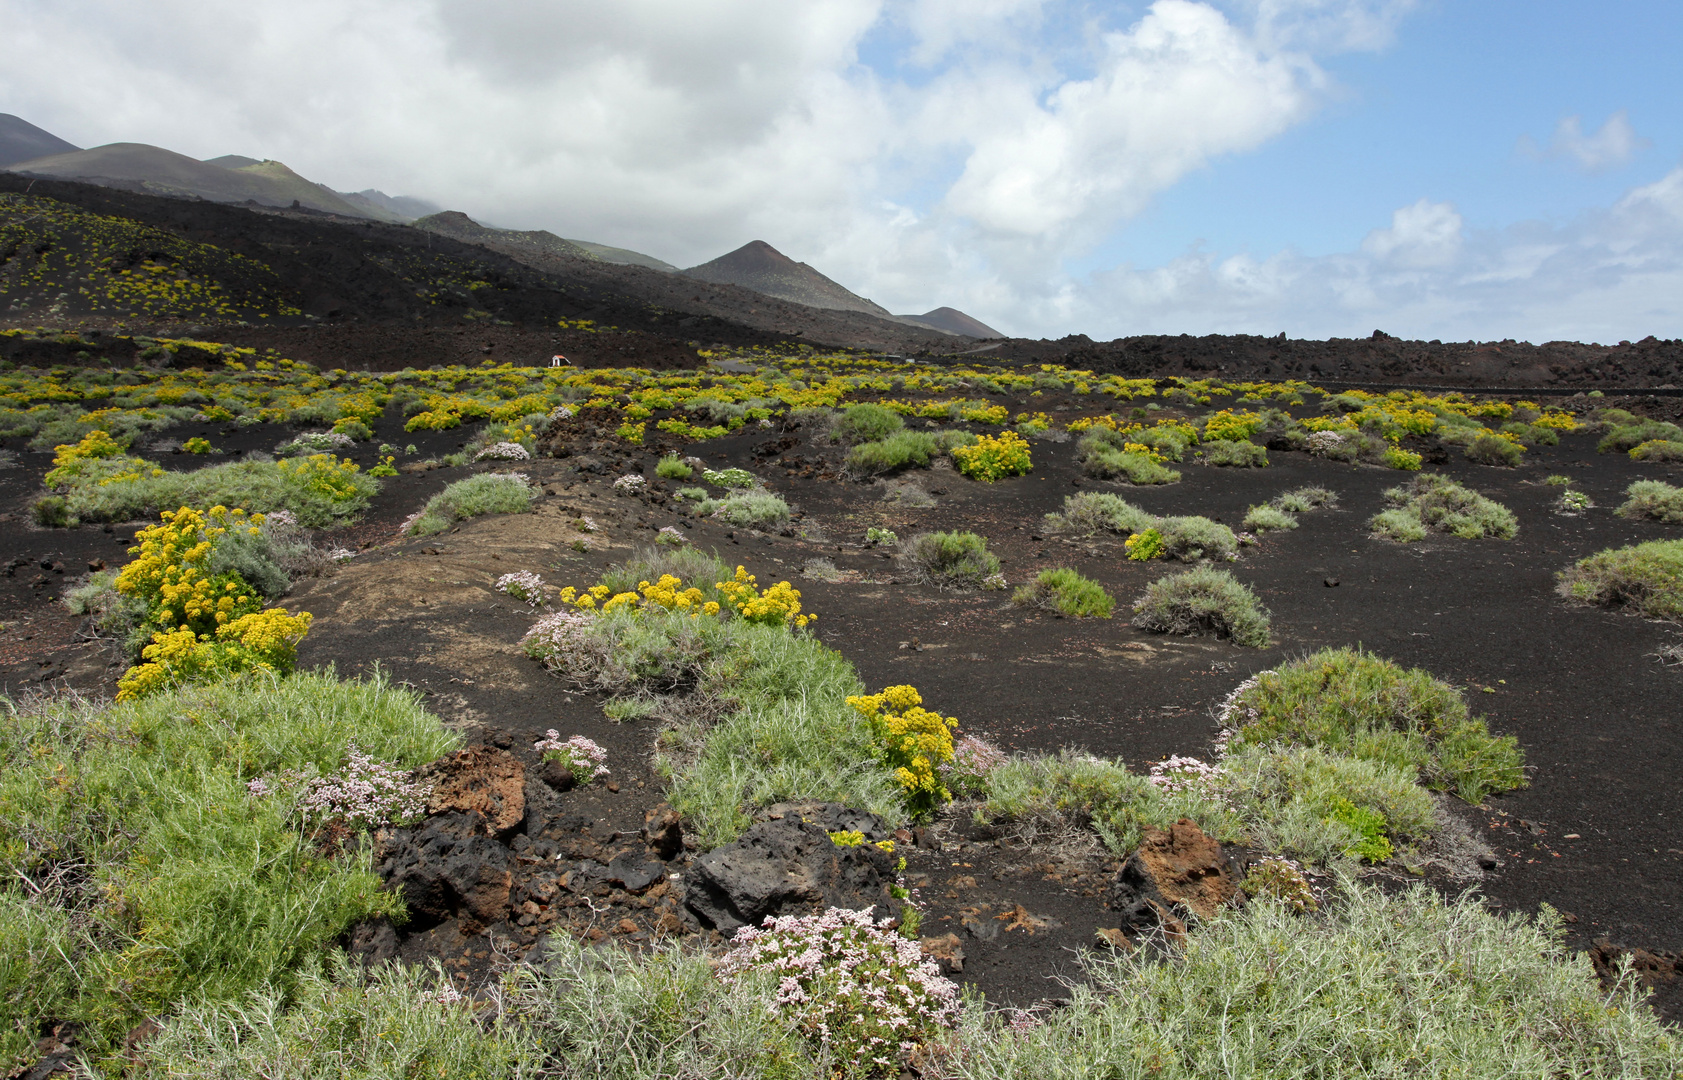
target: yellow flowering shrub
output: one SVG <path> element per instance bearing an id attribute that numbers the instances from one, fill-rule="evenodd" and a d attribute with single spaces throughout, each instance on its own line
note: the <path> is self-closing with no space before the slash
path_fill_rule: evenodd
<path id="1" fill-rule="evenodd" d="M 717 582 L 716 586 L 739 616 L 747 621 L 769 625 L 782 625 L 803 628 L 816 619 L 816 615 L 802 615 L 801 610 L 801 594 L 787 581 L 780 582 L 761 592 L 756 587 L 756 577 L 747 573 L 745 567 L 739 565 L 731 581 Z"/>
<path id="2" fill-rule="evenodd" d="M 356 463 L 348 459 L 339 460 L 331 454 L 316 454 L 281 460 L 275 466 L 285 475 L 302 486 L 336 502 L 352 501 L 362 494 L 352 478 L 361 470 Z"/>
<path id="3" fill-rule="evenodd" d="M 1206 420 L 1203 437 L 1207 441 L 1246 441 L 1262 427 L 1262 420 L 1259 414 L 1253 411 L 1223 409 L 1214 413 Z"/>
<path id="4" fill-rule="evenodd" d="M 91 481 L 102 486 L 121 480 L 163 475 L 162 469 L 143 459 L 124 453 L 120 444 L 104 430 L 91 430 L 78 443 L 55 446 L 54 468 L 45 475 L 44 482 L 47 487 L 61 490 L 75 483 Z"/>
<path id="5" fill-rule="evenodd" d="M 584 591 L 570 585 L 560 591 L 560 603 L 584 611 L 598 611 L 604 614 L 623 608 L 659 607 L 672 611 L 684 612 L 693 616 L 716 615 L 721 607 L 716 601 L 706 601 L 700 588 L 684 588 L 679 578 L 666 573 L 656 582 L 640 581 L 637 591 L 614 594 L 607 586 L 600 584 Z"/>
<path id="6" fill-rule="evenodd" d="M 130 553 L 137 556 L 119 571 L 114 587 L 121 593 L 142 600 L 147 608 L 146 624 L 154 629 L 151 642 L 142 651 L 140 664 L 130 668 L 119 682 L 118 700 L 128 700 L 186 682 L 223 678 L 246 671 L 261 669 L 287 675 L 295 664 L 297 642 L 306 635 L 312 617 L 306 612 L 295 616 L 280 608 L 262 610 L 260 596 L 237 572 L 208 573 L 219 540 L 236 530 L 258 531 L 264 517 L 218 506 L 204 513 L 187 507 L 162 514 L 160 523 L 140 531 Z"/>
<path id="7" fill-rule="evenodd" d="M 1007 431 L 997 436 L 980 435 L 976 442 L 967 446 L 956 447 L 950 452 L 960 472 L 977 480 L 992 482 L 1005 476 L 1024 474 L 1032 470 L 1029 445 L 1025 439 L 1013 432 Z"/>
<path id="8" fill-rule="evenodd" d="M 926 811 L 953 798 L 942 778 L 942 771 L 952 763 L 954 754 L 954 732 L 959 725 L 957 720 L 922 708 L 922 698 L 914 687 L 900 684 L 873 695 L 849 696 L 845 701 L 868 722 L 881 761 L 892 769 L 913 814 Z"/>

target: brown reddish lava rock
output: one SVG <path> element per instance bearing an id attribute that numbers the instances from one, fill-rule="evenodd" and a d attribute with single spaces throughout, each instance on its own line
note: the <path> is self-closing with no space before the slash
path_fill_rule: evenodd
<path id="1" fill-rule="evenodd" d="M 487 833 L 502 836 L 517 827 L 525 818 L 525 769 L 523 764 L 508 751 L 485 745 L 474 745 L 424 766 L 418 771 L 417 780 L 433 785 L 428 801 L 428 813 L 432 815 L 455 812 L 479 814 L 484 820 Z"/>
<path id="2" fill-rule="evenodd" d="M 1161 926 L 1172 938 L 1184 935 L 1186 921 L 1212 918 L 1222 906 L 1243 901 L 1240 889 L 1243 867 L 1233 852 L 1227 851 L 1189 819 L 1182 818 L 1165 831 L 1147 828 L 1137 849 L 1129 856 L 1106 898 L 1107 905 L 1122 912 L 1122 930 L 1134 931 Z"/>

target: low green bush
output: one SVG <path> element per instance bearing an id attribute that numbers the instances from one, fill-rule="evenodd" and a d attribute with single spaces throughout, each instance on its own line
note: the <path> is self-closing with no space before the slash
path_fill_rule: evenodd
<path id="1" fill-rule="evenodd" d="M 1644 441 L 1630 450 L 1629 455 L 1633 460 L 1649 462 L 1683 462 L 1683 441 L 1659 439 Z"/>
<path id="2" fill-rule="evenodd" d="M 1597 444 L 1598 453 L 1620 452 L 1625 453 L 1646 442 L 1657 440 L 1672 442 L 1683 442 L 1683 429 L 1674 423 L 1631 417 L 1627 412 L 1620 417 L 1630 417 L 1630 422 L 1616 422 Z"/>
<path id="3" fill-rule="evenodd" d="M 880 405 L 869 403 L 848 406 L 831 423 L 831 436 L 837 441 L 851 445 L 882 440 L 904 428 L 904 422 L 900 415 Z"/>
<path id="4" fill-rule="evenodd" d="M 1201 453 L 1203 462 L 1208 465 L 1230 467 L 1264 467 L 1268 465 L 1268 457 L 1265 448 L 1249 441 L 1220 440 L 1204 443 Z"/>
<path id="5" fill-rule="evenodd" d="M 1620 516 L 1630 518 L 1645 518 L 1673 524 L 1683 524 L 1683 488 L 1673 486 L 1660 481 L 1642 480 L 1632 483 L 1626 490 L 1626 500 L 1615 512 Z"/>
<path id="6" fill-rule="evenodd" d="M 1244 529 L 1254 532 L 1264 532 L 1272 530 L 1287 530 L 1297 528 L 1299 524 L 1294 516 L 1269 503 L 1250 507 L 1242 523 Z"/>
<path id="7" fill-rule="evenodd" d="M 1188 433 L 1186 429 L 1176 425 L 1165 425 L 1140 429 L 1124 436 L 1116 435 L 1112 441 L 1114 447 L 1120 449 L 1123 442 L 1131 442 L 1147 446 L 1170 460 L 1178 462 L 1184 459 L 1185 452 L 1196 442 L 1196 436 Z M 1109 429 L 1095 428 L 1094 431 L 1106 431 Z"/>
<path id="8" fill-rule="evenodd" d="M 1564 596 L 1587 604 L 1622 609 L 1649 618 L 1683 622 L 1683 539 L 1652 541 L 1623 548 L 1607 549 L 1582 559 L 1558 575 L 1558 591 Z"/>
<path id="9" fill-rule="evenodd" d="M 1162 557 L 1187 562 L 1203 559 L 1227 559 L 1237 554 L 1238 538 L 1229 527 L 1202 516 L 1175 516 L 1159 519 L 1155 525 L 1163 540 Z"/>
<path id="10" fill-rule="evenodd" d="M 1495 434 L 1484 434 L 1478 436 L 1464 446 L 1464 456 L 1469 460 L 1479 464 L 1503 467 L 1516 467 L 1522 463 L 1523 452 L 1520 446 Z"/>
<path id="11" fill-rule="evenodd" d="M 784 499 L 768 492 L 756 490 L 734 491 L 723 500 L 708 500 L 697 505 L 698 512 L 715 518 L 737 528 L 767 529 L 788 522 L 792 510 Z"/>
<path id="12" fill-rule="evenodd" d="M 1211 567 L 1201 567 L 1185 572 L 1166 576 L 1151 584 L 1134 605 L 1134 625 L 1156 632 L 1188 636 L 1210 636 L 1230 640 L 1237 645 L 1261 648 L 1270 644 L 1270 622 L 1268 613 L 1249 588 L 1236 580 L 1229 572 Z"/>
<path id="13" fill-rule="evenodd" d="M 440 493 L 432 497 L 408 525 L 406 531 L 409 535 L 422 536 L 444 532 L 458 523 L 481 515 L 522 513 L 530 509 L 533 492 L 527 479 L 519 474 L 503 473 L 481 473 L 450 484 Z"/>
<path id="14" fill-rule="evenodd" d="M 1083 576 L 1070 568 L 1054 568 L 1041 571 L 1032 582 L 1021 587 L 1012 597 L 1016 604 L 1051 607 L 1068 616 L 1074 617 L 1111 618 L 1115 601 L 1099 583 Z"/>
<path id="15" fill-rule="evenodd" d="M 691 479 L 695 470 L 676 453 L 664 455 L 657 463 L 655 471 L 657 476 L 667 479 L 682 481 Z"/>
<path id="16" fill-rule="evenodd" d="M 919 533 L 907 539 L 901 546 L 901 559 L 920 581 L 941 588 L 979 588 L 989 578 L 1001 572 L 1000 560 L 988 548 L 986 540 L 973 531 Z"/>
<path id="17" fill-rule="evenodd" d="M 63 494 L 67 523 L 153 519 L 160 513 L 186 506 L 203 511 L 219 505 L 268 514 L 281 509 L 292 513 L 300 524 L 310 528 L 326 528 L 364 511 L 379 488 L 379 481 L 361 472 L 355 464 L 323 453 L 278 461 L 256 458 L 220 464 L 186 472 L 171 472 L 154 468 L 112 478 L 79 477 L 70 480 Z"/>
<path id="18" fill-rule="evenodd" d="M 1375 535 L 1401 542 L 1419 541 L 1431 531 L 1451 534 L 1464 539 L 1511 539 L 1517 532 L 1517 519 L 1507 508 L 1439 474 L 1421 474 L 1408 485 L 1387 490 L 1384 497 L 1394 507 L 1372 518 L 1369 524 Z"/>
<path id="19" fill-rule="evenodd" d="M 940 450 L 939 440 L 934 435 L 922 431 L 900 430 L 881 440 L 861 443 L 852 448 L 846 457 L 846 469 L 855 476 L 873 476 L 911 467 L 927 467 Z"/>
<path id="20" fill-rule="evenodd" d="M 1473 717 L 1460 691 L 1420 669 L 1407 669 L 1358 649 L 1326 649 L 1258 676 L 1240 688 L 1224 707 L 1221 721 L 1232 733 L 1230 747 L 1285 745 L 1309 746 L 1412 770 L 1431 788 L 1454 791 L 1466 802 L 1477 804 L 1489 793 L 1525 786 L 1523 756 L 1513 736 L 1492 736 L 1484 719 Z"/>
<path id="21" fill-rule="evenodd" d="M 1310 485 L 1287 491 L 1274 499 L 1272 504 L 1280 509 L 1292 513 L 1302 513 L 1321 507 L 1335 507 L 1339 501 L 1336 493 L 1324 487 Z"/>
<path id="22" fill-rule="evenodd" d="M 734 569 L 714 553 L 708 553 L 691 546 L 677 547 L 646 545 L 635 550 L 630 558 L 606 570 L 600 580 L 614 594 L 638 591 L 641 582 L 657 582 L 665 575 L 676 577 L 688 587 L 700 588 L 705 601 L 721 601 L 716 583 L 732 580 Z"/>
<path id="23" fill-rule="evenodd" d="M 325 776 L 346 766 L 352 748 L 405 770 L 452 750 L 456 738 L 422 708 L 414 694 L 381 678 L 340 682 L 328 672 L 198 686 L 112 706 L 71 697 L 22 707 L 8 701 L 0 715 L 0 864 L 7 879 L 51 882 L 52 893 L 21 904 L 17 892 L 0 892 L 0 1060 L 15 1065 L 28 1054 L 42 1020 L 77 1023 L 82 1045 L 96 1059 L 119 1050 L 123 1036 L 144 1020 L 169 1013 L 182 1001 L 232 1006 L 254 991 L 289 996 L 295 975 L 354 922 L 383 913 L 401 918 L 401 901 L 384 890 L 363 859 L 325 859 L 295 819 L 296 793 L 254 794 L 249 781 L 290 770 Z M 63 865 L 81 865 L 71 877 L 53 873 Z"/>
<path id="24" fill-rule="evenodd" d="M 1103 479 L 1121 479 L 1135 485 L 1153 485 L 1175 483 L 1181 479 L 1180 473 L 1161 464 L 1142 454 L 1101 447 L 1082 455 L 1083 470 L 1089 475 Z"/>
<path id="25" fill-rule="evenodd" d="M 1101 531 L 1107 531 L 1127 536 L 1151 527 L 1157 521 L 1154 516 L 1111 493 L 1083 492 L 1065 498 L 1063 511 L 1045 515 L 1046 526 L 1054 531 L 1078 533 L 1088 535 Z"/>

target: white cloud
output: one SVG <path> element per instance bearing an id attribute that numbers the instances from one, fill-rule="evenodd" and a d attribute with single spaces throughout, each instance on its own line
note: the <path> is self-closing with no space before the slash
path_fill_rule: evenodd
<path id="1" fill-rule="evenodd" d="M 1408 267 L 1442 266 L 1451 262 L 1460 251 L 1463 220 L 1451 204 L 1430 202 L 1423 198 L 1414 204 L 1394 211 L 1391 228 L 1372 231 L 1363 242 L 1363 251 L 1381 260 Z"/>
<path id="2" fill-rule="evenodd" d="M 1540 150 L 1529 136 L 1522 137 L 1519 145 L 1521 153 L 1533 157 L 1542 157 L 1567 160 L 1588 172 L 1601 172 L 1627 164 L 1642 150 L 1652 145 L 1649 140 L 1638 135 L 1630 123 L 1627 110 L 1619 110 L 1611 115 L 1593 135 L 1583 133 L 1581 117 L 1574 115 L 1564 117 L 1558 124 L 1549 144 Z"/>

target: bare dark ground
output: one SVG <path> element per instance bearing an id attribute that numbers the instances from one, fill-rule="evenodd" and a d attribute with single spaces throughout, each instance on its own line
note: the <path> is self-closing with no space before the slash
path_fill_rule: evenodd
<path id="1" fill-rule="evenodd" d="M 1683 951 L 1683 842 L 1674 825 L 1683 807 L 1676 778 L 1683 672 L 1653 658 L 1676 632 L 1661 624 L 1566 604 L 1552 592 L 1555 571 L 1601 548 L 1679 534 L 1677 527 L 1626 521 L 1611 514 L 1632 478 L 1677 478 L 1676 470 L 1594 453 L 1594 438 L 1569 435 L 1512 471 L 1452 460 L 1438 468 L 1512 508 L 1522 525 L 1513 542 L 1436 539 L 1407 547 L 1369 539 L 1364 524 L 1402 474 L 1277 453 L 1266 470 L 1226 470 L 1186 464 L 1177 486 L 1111 489 L 1153 512 L 1206 514 L 1236 526 L 1248 506 L 1308 482 L 1339 492 L 1340 507 L 1303 514 L 1299 530 L 1266 536 L 1231 567 L 1273 609 L 1276 646 L 1263 651 L 1149 634 L 1128 625 L 1125 605 L 1168 566 L 1125 561 L 1118 539 L 1058 540 L 1040 522 L 1072 492 L 1098 486 L 1078 475 L 1072 443 L 1035 442 L 1033 474 L 985 486 L 941 470 L 911 475 L 938 503 L 922 510 L 879 501 L 882 487 L 803 477 L 753 455 L 759 432 L 696 447 L 712 464 L 749 466 L 804 512 L 806 539 L 735 531 L 607 491 L 613 475 L 578 476 L 567 461 L 535 461 L 528 471 L 549 490 L 533 514 L 477 520 L 437 539 L 397 540 L 396 525 L 462 469 L 397 477 L 360 523 L 337 537 L 366 551 L 335 577 L 301 582 L 286 603 L 317 615 L 299 659 L 352 676 L 378 665 L 425 694 L 430 708 L 474 738 L 497 737 L 531 760 L 530 743 L 548 728 L 589 736 L 609 749 L 619 792 L 597 787 L 561 796 L 610 831 L 635 829 L 660 795 L 647 759 L 655 732 L 645 725 L 610 723 L 593 697 L 570 693 L 516 648 L 533 614 L 490 588 L 498 574 L 532 568 L 555 584 L 584 583 L 669 523 L 765 580 L 794 579 L 826 642 L 846 654 L 869 687 L 913 683 L 929 705 L 1016 750 L 1082 747 L 1141 767 L 1170 753 L 1207 754 L 1213 705 L 1249 674 L 1319 647 L 1354 644 L 1460 684 L 1496 731 L 1517 734 L 1532 769 L 1532 786 L 1461 813 L 1499 860 L 1479 886 L 1496 909 L 1532 912 L 1544 901 L 1567 913 L 1571 943 L 1586 948 L 1598 938 L 1663 957 Z M 963 974 L 997 1000 L 1023 1003 L 1062 994 L 1058 984 L 1109 917 L 1099 901 L 1107 860 L 1036 845 L 1024 849 L 970 825 L 960 812 L 938 823 L 942 850 L 913 852 L 908 876 L 930 907 L 923 934 L 955 933 L 966 956 Z M 0 472 L 9 537 L 26 563 L 0 581 L 6 635 L 0 670 L 12 690 L 54 681 L 95 689 L 112 685 L 99 645 L 73 643 L 76 622 L 47 601 L 91 559 L 120 560 L 130 529 L 38 531 L 21 519 L 47 457 L 23 454 L 20 467 Z M 1010 606 L 1005 593 L 943 593 L 906 582 L 905 571 L 860 543 L 870 524 L 898 531 L 967 527 L 987 536 L 1014 584 L 1047 566 L 1069 565 L 1102 582 L 1122 602 L 1113 621 L 1070 620 Z M 517 948 L 534 939 L 533 929 L 498 925 L 468 936 L 431 931 L 424 949 L 462 964 L 483 961 L 495 939 Z M 1554 514 L 1546 474 L 1568 474 L 1598 505 L 1578 518 Z M 831 558 L 846 580 L 829 584 L 797 577 L 807 558 Z M 1675 1017 L 1675 965 L 1658 975 L 1661 1010 Z M 782 458 L 837 455 L 799 440 Z M 588 513 L 603 530 L 584 535 L 571 522 Z M 285 434 L 262 428 L 249 436 L 269 446 Z"/>

